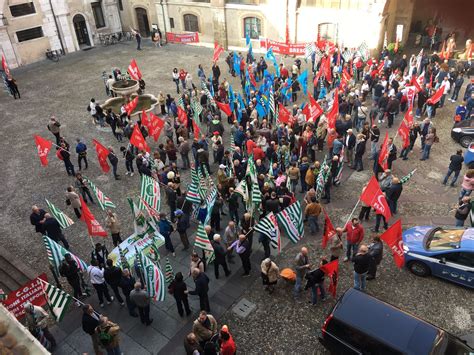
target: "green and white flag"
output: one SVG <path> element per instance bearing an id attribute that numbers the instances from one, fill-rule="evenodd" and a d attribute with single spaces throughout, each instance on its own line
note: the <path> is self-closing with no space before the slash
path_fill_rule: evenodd
<path id="1" fill-rule="evenodd" d="M 417 169 L 415 169 L 413 170 L 405 176 L 400 179 L 400 183 L 403 184 L 409 181 L 412 176 L 413 176 Z"/>
<path id="2" fill-rule="evenodd" d="M 209 103 L 213 106 L 216 107 L 217 107 L 215 101 L 206 84 L 204 81 L 201 81 L 201 87 L 204 92 L 208 98 Z"/>
<path id="3" fill-rule="evenodd" d="M 70 254 L 72 258 L 76 263 L 78 267 L 82 272 L 86 271 L 88 266 L 85 262 L 69 251 L 48 237 L 43 234 L 43 239 L 46 249 L 49 261 L 51 265 L 59 276 L 59 267 L 66 254 Z"/>
<path id="4" fill-rule="evenodd" d="M 193 203 L 200 204 L 201 200 L 201 197 L 199 193 L 199 188 L 194 182 L 190 182 L 192 183 L 188 186 L 188 189 L 186 193 L 186 200 L 191 202 Z"/>
<path id="5" fill-rule="evenodd" d="M 166 258 L 165 267 L 165 279 L 167 284 L 169 285 L 174 279 L 174 274 L 173 269 L 169 260 L 169 258 Z"/>
<path id="6" fill-rule="evenodd" d="M 230 138 L 230 149 L 229 151 L 231 156 L 233 156 L 233 154 L 236 148 L 234 135 L 233 135 L 231 131 Z M 233 159 L 232 160 L 233 162 Z"/>
<path id="7" fill-rule="evenodd" d="M 300 201 L 297 201 L 286 208 L 282 211 L 276 215 L 280 226 L 282 226 L 288 236 L 293 243 L 296 243 L 303 238 L 304 234 L 303 214 Z"/>
<path id="8" fill-rule="evenodd" d="M 41 285 L 45 296 L 46 301 L 56 321 L 59 322 L 62 320 L 73 298 L 72 296 L 60 289 L 46 282 L 41 281 Z"/>
<path id="9" fill-rule="evenodd" d="M 191 107 L 194 113 L 193 118 L 195 122 L 199 127 L 200 125 L 199 116 L 203 110 L 203 108 L 200 103 L 196 100 L 193 99 L 191 102 Z"/>
<path id="10" fill-rule="evenodd" d="M 243 179 L 237 186 L 234 191 L 236 193 L 242 196 L 242 198 L 246 203 L 249 199 L 249 193 L 247 185 L 246 179 Z"/>
<path id="11" fill-rule="evenodd" d="M 45 200 L 51 213 L 58 222 L 63 229 L 64 229 L 74 224 L 74 221 L 59 209 L 46 199 Z"/>
<path id="12" fill-rule="evenodd" d="M 259 206 L 262 201 L 262 196 L 258 183 L 253 183 L 252 186 L 252 203 L 257 207 Z"/>
<path id="13" fill-rule="evenodd" d="M 271 211 L 254 226 L 254 230 L 259 232 L 267 236 L 270 240 L 272 247 L 277 249 L 279 254 L 281 250 L 281 242 L 280 233 L 277 222 L 276 216 Z"/>
<path id="14" fill-rule="evenodd" d="M 246 172 L 246 176 L 250 176 L 252 183 L 257 183 L 257 175 L 255 163 L 253 157 L 253 155 L 250 155 L 248 159 Z"/>
<path id="15" fill-rule="evenodd" d="M 141 177 L 141 184 L 140 197 L 153 209 L 159 212 L 160 210 L 160 204 L 161 199 L 160 188 L 159 182 L 152 178 L 148 176 L 143 174 Z M 140 209 L 146 209 L 144 204 L 140 199 L 139 206 Z"/>
<path id="16" fill-rule="evenodd" d="M 324 160 L 320 168 L 320 170 L 316 180 L 316 199 L 319 201 L 321 198 L 324 187 L 330 175 L 330 170 L 326 160 Z"/>
<path id="17" fill-rule="evenodd" d="M 107 208 L 116 208 L 116 206 L 108 197 L 103 194 L 101 190 L 99 190 L 95 184 L 90 180 L 84 177 L 84 180 L 88 183 L 92 190 L 95 196 L 98 201 L 98 203 L 102 210 L 104 210 Z"/>
<path id="18" fill-rule="evenodd" d="M 177 105 L 181 107 L 183 109 L 185 109 L 184 104 L 184 102 L 182 96 L 180 96 L 177 101 Z"/>
<path id="19" fill-rule="evenodd" d="M 132 198 L 127 198 L 128 201 L 130 205 L 134 219 L 134 232 L 137 234 L 141 234 L 145 232 L 147 228 L 145 215 L 143 210 L 138 208 Z"/>
<path id="20" fill-rule="evenodd" d="M 194 246 L 206 250 L 210 251 L 214 251 L 206 232 L 204 228 L 204 224 L 200 222 L 199 222 L 196 233 Z"/>
<path id="21" fill-rule="evenodd" d="M 163 274 L 159 267 L 154 263 L 146 256 L 141 252 L 135 251 L 138 258 L 139 266 L 142 271 L 146 286 L 146 290 L 149 297 L 154 299 L 156 301 L 165 301 L 165 279 Z"/>
<path id="22" fill-rule="evenodd" d="M 199 177 L 198 173 L 194 164 L 191 164 L 191 181 L 197 185 L 199 185 Z"/>

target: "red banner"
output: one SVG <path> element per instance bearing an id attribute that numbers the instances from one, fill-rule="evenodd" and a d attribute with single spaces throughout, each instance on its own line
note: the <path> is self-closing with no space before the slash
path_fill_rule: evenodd
<path id="1" fill-rule="evenodd" d="M 47 277 L 45 272 L 34 279 L 30 281 L 15 291 L 12 291 L 8 296 L 6 300 L 2 301 L 3 304 L 9 312 L 10 312 L 18 319 L 23 318 L 25 314 L 24 307 L 23 308 L 24 303 L 29 302 L 34 305 L 39 306 L 44 306 L 46 302 L 40 280 L 41 279 L 47 282 Z"/>
<path id="2" fill-rule="evenodd" d="M 401 220 L 399 219 L 383 233 L 379 238 L 384 241 L 391 249 L 395 264 L 398 268 L 402 268 L 404 264 L 404 253 L 402 235 L 402 229 Z"/>
<path id="3" fill-rule="evenodd" d="M 383 215 L 387 221 L 391 218 L 391 213 L 387 202 L 384 194 L 381 190 L 378 181 L 373 175 L 368 184 L 364 189 L 360 197 L 361 201 L 375 209 L 377 213 Z"/>
<path id="4" fill-rule="evenodd" d="M 47 156 L 50 151 L 52 146 L 52 142 L 37 135 L 34 136 L 37 149 L 37 150 L 42 166 L 47 166 L 48 164 Z"/>
<path id="5" fill-rule="evenodd" d="M 178 34 L 174 33 L 166 32 L 166 38 L 168 42 L 177 43 L 198 43 L 199 41 L 199 37 L 197 32 L 182 34 Z"/>
<path id="6" fill-rule="evenodd" d="M 304 55 L 305 51 L 306 43 L 300 44 L 288 44 L 283 42 L 279 42 L 271 40 L 264 38 L 260 38 L 260 47 L 267 49 L 271 47 L 273 49 L 273 53 L 279 54 L 290 55 Z"/>

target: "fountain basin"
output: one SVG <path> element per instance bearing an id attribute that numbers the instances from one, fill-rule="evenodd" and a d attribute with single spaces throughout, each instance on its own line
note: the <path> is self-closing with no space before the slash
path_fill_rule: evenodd
<path id="1" fill-rule="evenodd" d="M 154 95 L 148 94 L 141 95 L 133 94 L 130 97 L 130 101 L 134 99 L 138 95 L 138 102 L 136 108 L 132 112 L 130 116 L 132 117 L 140 113 L 144 110 L 147 112 L 154 111 L 155 107 L 158 102 L 157 98 Z M 111 98 L 105 101 L 105 103 L 101 106 L 105 113 L 109 108 L 116 114 L 120 116 L 121 112 L 121 106 L 127 102 L 127 98 L 123 97 L 114 97 L 116 98 Z"/>
<path id="2" fill-rule="evenodd" d="M 138 81 L 134 80 L 119 80 L 112 84 L 112 89 L 114 93 L 118 95 L 127 96 L 137 92 L 139 89 L 139 85 Z"/>

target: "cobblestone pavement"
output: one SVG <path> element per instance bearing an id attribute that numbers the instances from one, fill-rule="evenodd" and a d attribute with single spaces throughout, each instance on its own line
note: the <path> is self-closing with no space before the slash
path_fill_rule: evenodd
<path id="1" fill-rule="evenodd" d="M 0 173 L 1 211 L 0 242 L 10 253 L 12 258 L 19 259 L 38 272 L 47 271 L 47 257 L 41 240 L 29 223 L 30 206 L 34 204 L 44 207 L 46 197 L 72 217 L 74 211 L 65 205 L 64 191 L 74 180 L 66 175 L 63 164 L 51 153 L 49 167 L 40 167 L 33 139 L 33 133 L 49 139 L 54 138 L 46 128 L 50 114 L 55 114 L 61 123 L 63 134 L 72 145 L 77 137 L 83 138 L 89 147 L 89 170 L 83 171 L 116 205 L 125 235 L 132 232 L 132 219 L 126 197 L 139 194 L 139 176 L 127 177 L 122 160 L 118 169 L 123 179 L 119 181 L 101 173 L 91 141 L 94 137 L 117 151 L 120 146 L 110 134 L 92 127 L 86 106 L 92 96 L 101 101 L 106 100 L 101 72 L 116 66 L 125 69 L 132 57 L 136 59 L 147 83 L 147 93 L 175 93 L 175 87 L 171 79 L 171 68 L 184 67 L 196 77 L 197 64 L 202 63 L 207 73 L 210 69 L 211 50 L 200 47 L 169 45 L 159 50 L 146 45 L 142 52 L 135 51 L 133 42 L 68 55 L 57 63 L 43 62 L 13 71 L 23 97 L 17 101 L 1 93 L 2 123 L 0 153 L 3 158 L 3 168 Z M 254 241 L 253 271 L 250 279 L 240 279 L 240 261 L 231 266 L 234 273 L 229 279 L 215 280 L 211 271 L 211 306 L 220 324 L 228 324 L 236 340 L 239 353 L 318 353 L 324 351 L 317 341 L 317 332 L 334 301 L 330 300 L 315 307 L 308 304 L 309 294 L 294 302 L 291 296 L 291 285 L 281 282 L 272 297 L 262 290 L 258 265 L 263 254 Z M 369 283 L 367 292 L 459 335 L 472 331 L 470 322 L 472 291 L 434 278 L 419 278 L 395 267 L 391 256 L 386 250 L 377 279 Z M 420 162 L 419 148 L 411 153 L 407 162 L 397 160 L 394 164 L 394 175 L 402 176 L 417 167 L 417 173 L 405 187 L 399 203 L 399 215 L 406 226 L 430 224 L 454 224 L 452 208 L 456 201 L 457 188 L 444 187 L 440 182 L 448 164 L 449 157 L 459 147 L 449 138 L 454 105 L 447 100 L 446 108 L 439 110 L 434 121 L 442 142 L 433 146 L 430 161 Z M 155 319 L 152 327 L 144 328 L 116 305 L 109 306 L 104 312 L 121 325 L 123 333 L 123 349 L 126 354 L 181 353 L 183 336 L 191 329 L 191 319 L 181 319 L 177 314 L 173 301 L 169 296 L 167 301 L 153 306 L 152 315 Z M 371 162 L 364 161 L 365 171 L 356 173 L 349 169 L 344 170 L 343 185 L 333 189 L 333 202 L 325 207 L 335 225 L 342 225 L 356 202 L 362 187 L 370 175 Z M 55 330 L 61 345 L 57 353 L 75 354 L 92 351 L 90 341 L 80 328 L 80 311 L 74 310 Z M 309 246 L 311 260 L 316 261 L 325 252 L 320 249 L 320 235 L 311 238 L 308 233 L 303 243 L 286 247 L 276 260 L 280 268 L 291 267 L 293 258 L 302 244 Z M 84 223 L 79 221 L 65 231 L 73 252 L 89 262 L 90 244 Z M 230 310 L 242 296 L 256 304 L 256 310 L 242 320 Z M 339 295 L 352 285 L 352 266 L 346 263 L 342 267 L 338 290 Z M 187 255 L 179 250 L 171 261 L 175 271 L 186 271 L 188 267 Z M 92 210 L 102 224 L 106 215 L 93 205 Z M 227 77 L 227 65 L 221 60 L 222 77 Z M 241 87 L 236 79 L 230 78 L 235 89 Z M 374 222 L 372 217 L 364 226 L 370 229 Z M 196 315 L 197 302 L 194 298 L 191 303 Z M 187 174 L 183 174 L 184 182 L 191 180 Z M 107 245 L 112 249 L 111 240 L 106 240 Z M 96 304 L 95 295 L 90 300 Z M 153 141 L 152 149 L 158 146 Z"/>

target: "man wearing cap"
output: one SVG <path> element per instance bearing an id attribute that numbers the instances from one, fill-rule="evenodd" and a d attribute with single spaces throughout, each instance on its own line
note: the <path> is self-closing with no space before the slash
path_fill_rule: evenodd
<path id="1" fill-rule="evenodd" d="M 214 264 L 214 270 L 216 279 L 220 278 L 219 277 L 219 265 L 222 265 L 223 268 L 225 273 L 226 277 L 230 275 L 231 271 L 229 270 L 227 265 L 226 258 L 227 251 L 224 246 L 222 242 L 221 237 L 219 234 L 214 234 L 213 239 L 211 243 L 213 248 L 214 248 L 215 257 Z"/>
<path id="2" fill-rule="evenodd" d="M 25 311 L 26 325 L 29 330 L 32 334 L 36 336 L 38 328 L 42 331 L 44 336 L 51 344 L 51 351 L 56 347 L 56 341 L 53 335 L 49 332 L 48 326 L 49 314 L 41 307 L 35 306 L 29 302 L 25 302 L 23 306 Z"/>

